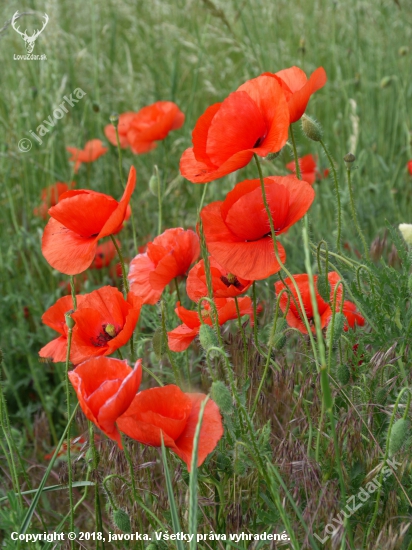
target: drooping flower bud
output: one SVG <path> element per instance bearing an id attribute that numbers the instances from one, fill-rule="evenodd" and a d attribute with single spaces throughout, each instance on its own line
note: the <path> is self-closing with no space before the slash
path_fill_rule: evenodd
<path id="1" fill-rule="evenodd" d="M 114 511 L 113 516 L 113 521 L 116 526 L 120 530 L 125 533 L 131 533 L 131 524 L 129 515 L 123 510 L 119 509 Z"/>
<path id="2" fill-rule="evenodd" d="M 152 195 L 156 196 L 157 198 L 158 194 L 158 179 L 156 175 L 152 175 L 149 181 L 149 189 Z"/>
<path id="3" fill-rule="evenodd" d="M 219 347 L 219 342 L 216 334 L 214 330 L 208 325 L 202 324 L 199 330 L 199 338 L 200 344 L 206 353 L 208 352 L 210 348 L 215 347 Z M 214 356 L 219 352 L 213 351 L 209 354 L 212 358 Z"/>
<path id="4" fill-rule="evenodd" d="M 307 115 L 304 114 L 301 119 L 302 129 L 303 132 L 308 139 L 318 142 L 322 140 L 323 134 L 323 130 L 320 124 L 315 120 Z"/>
<path id="5" fill-rule="evenodd" d="M 390 440 L 387 444 L 389 445 L 388 454 L 391 457 L 399 451 L 405 442 L 408 437 L 409 433 L 409 426 L 410 428 L 409 420 L 402 418 L 400 418 L 393 424 L 390 436 Z"/>
<path id="6" fill-rule="evenodd" d="M 328 347 L 331 341 L 332 346 L 338 342 L 341 336 L 343 331 L 346 318 L 343 313 L 337 312 L 334 319 L 334 323 L 330 322 L 327 328 L 326 336 L 326 340 Z M 333 326 L 333 334 L 332 331 L 332 324 Z"/>
<path id="7" fill-rule="evenodd" d="M 218 406 L 221 411 L 226 414 L 231 414 L 233 411 L 233 406 L 232 397 L 230 392 L 226 385 L 220 380 L 213 381 L 211 388 L 210 393 L 213 400 Z"/>
<path id="8" fill-rule="evenodd" d="M 349 382 L 350 378 L 350 372 L 348 366 L 344 364 L 340 364 L 338 368 L 336 373 L 339 381 L 342 385 L 346 385 Z"/>

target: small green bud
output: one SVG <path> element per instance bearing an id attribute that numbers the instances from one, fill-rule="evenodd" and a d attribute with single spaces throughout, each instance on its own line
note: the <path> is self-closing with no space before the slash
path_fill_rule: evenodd
<path id="1" fill-rule="evenodd" d="M 131 524 L 129 515 L 123 510 L 119 509 L 113 512 L 113 521 L 116 526 L 120 530 L 125 533 L 131 533 Z"/>
<path id="2" fill-rule="evenodd" d="M 356 159 L 355 155 L 351 153 L 349 153 L 345 155 L 343 159 L 346 165 L 347 170 L 351 170 L 352 166 Z"/>
<path id="3" fill-rule="evenodd" d="M 327 303 L 331 302 L 330 301 L 331 288 L 329 280 L 327 275 L 326 273 L 324 274 L 318 275 L 316 284 L 318 292 L 322 299 Z"/>
<path id="4" fill-rule="evenodd" d="M 330 342 L 334 345 L 338 342 L 341 336 L 343 331 L 346 318 L 343 313 L 337 312 L 335 314 L 334 323 L 332 323 L 332 318 L 330 321 L 327 328 L 326 335 L 326 340 L 328 347 Z M 333 335 L 332 332 L 332 324 L 333 326 Z"/>
<path id="5" fill-rule="evenodd" d="M 408 54 L 409 52 L 409 48 L 407 46 L 403 46 L 399 48 L 398 53 L 399 56 L 404 56 Z"/>
<path id="6" fill-rule="evenodd" d="M 199 337 L 200 345 L 206 353 L 210 348 L 215 347 L 219 347 L 219 342 L 216 334 L 214 330 L 208 325 L 202 324 L 199 330 Z M 217 356 L 218 352 L 212 351 L 209 355 L 209 357 Z"/>
<path id="7" fill-rule="evenodd" d="M 231 394 L 229 390 L 222 381 L 216 380 L 218 381 L 214 381 L 211 387 L 210 394 L 213 401 L 217 404 L 219 408 L 223 413 L 230 414 L 233 412 L 233 405 L 232 398 Z"/>
<path id="8" fill-rule="evenodd" d="M 74 320 L 71 316 L 74 312 L 74 310 L 72 309 L 70 310 L 64 314 L 65 316 L 65 318 L 66 324 L 69 329 L 73 329 L 75 325 L 75 321 Z"/>
<path id="9" fill-rule="evenodd" d="M 375 400 L 376 404 L 383 405 L 385 404 L 387 397 L 387 390 L 383 387 L 379 387 L 376 389 L 375 396 Z"/>
<path id="10" fill-rule="evenodd" d="M 157 359 L 161 359 L 166 352 L 166 346 L 163 331 L 161 327 L 158 327 L 155 331 L 152 338 L 152 347 Z"/>
<path id="11" fill-rule="evenodd" d="M 110 122 L 113 126 L 117 127 L 117 126 L 119 119 L 119 115 L 116 113 L 112 113 L 109 118 Z"/>
<path id="12" fill-rule="evenodd" d="M 407 438 L 409 431 L 410 425 L 408 419 L 400 418 L 393 424 L 390 436 L 389 447 L 389 451 L 388 453 L 390 457 L 397 453 L 401 448 L 405 442 Z"/>
<path id="13" fill-rule="evenodd" d="M 392 81 L 392 77 L 390 76 L 386 76 L 382 78 L 380 82 L 380 86 L 382 89 L 386 88 L 390 85 Z"/>
<path id="14" fill-rule="evenodd" d="M 350 378 L 350 373 L 349 368 L 344 364 L 340 364 L 336 372 L 338 380 L 342 385 L 346 385 L 349 382 Z"/>
<path id="15" fill-rule="evenodd" d="M 152 195 L 156 196 L 157 198 L 158 194 L 158 179 L 156 175 L 152 175 L 149 181 L 149 189 Z"/>
<path id="16" fill-rule="evenodd" d="M 93 102 L 92 107 L 93 111 L 96 112 L 96 113 L 100 111 L 100 105 L 95 102 Z"/>
<path id="17" fill-rule="evenodd" d="M 318 142 L 322 140 L 323 135 L 323 131 L 321 125 L 316 121 L 312 118 L 306 115 L 303 115 L 301 120 L 302 130 L 306 137 L 311 140 Z"/>

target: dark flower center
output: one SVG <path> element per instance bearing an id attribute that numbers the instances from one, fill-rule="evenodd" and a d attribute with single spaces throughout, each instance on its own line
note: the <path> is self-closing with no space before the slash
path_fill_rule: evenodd
<path id="1" fill-rule="evenodd" d="M 241 290 L 245 287 L 240 283 L 235 275 L 229 273 L 227 277 L 226 277 L 222 275 L 220 278 L 223 283 L 228 287 L 232 285 L 239 290 Z"/>
<path id="2" fill-rule="evenodd" d="M 111 324 L 102 324 L 102 330 L 96 338 L 91 338 L 91 343 L 96 347 L 104 347 L 108 341 L 112 340 L 120 332 L 120 328 L 116 328 Z"/>

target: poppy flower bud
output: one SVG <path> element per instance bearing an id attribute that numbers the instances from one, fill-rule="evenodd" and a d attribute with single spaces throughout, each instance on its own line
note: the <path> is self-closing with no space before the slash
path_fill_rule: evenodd
<path id="1" fill-rule="evenodd" d="M 65 318 L 66 324 L 69 329 L 73 329 L 75 325 L 75 321 L 74 320 L 71 316 L 74 312 L 74 310 L 72 309 L 70 310 L 64 314 L 65 316 Z"/>
<path id="2" fill-rule="evenodd" d="M 338 342 L 341 336 L 343 331 L 346 318 L 343 313 L 337 312 L 335 315 L 334 323 L 330 322 L 327 328 L 326 336 L 326 340 L 328 347 L 331 341 L 332 346 Z M 332 324 L 333 326 L 333 334 L 332 331 Z"/>
<path id="3" fill-rule="evenodd" d="M 320 124 L 316 120 L 306 115 L 302 115 L 302 130 L 306 137 L 311 140 L 318 142 L 322 140 L 323 134 L 323 130 Z"/>
<path id="4" fill-rule="evenodd" d="M 344 161 L 346 165 L 347 170 L 351 170 L 352 166 L 356 159 L 355 155 L 351 153 L 349 153 L 344 156 Z"/>
<path id="5" fill-rule="evenodd" d="M 270 335 L 269 344 L 276 350 L 281 350 L 284 346 L 286 342 L 286 338 L 285 331 L 288 326 L 286 320 L 282 317 L 277 319 L 276 325 L 274 333 Z"/>
<path id="6" fill-rule="evenodd" d="M 386 76 L 382 78 L 380 82 L 380 86 L 382 89 L 386 88 L 390 85 L 392 81 L 392 77 L 390 76 Z"/>
<path id="7" fill-rule="evenodd" d="M 157 359 L 161 359 L 164 354 L 165 354 L 166 350 L 165 341 L 162 328 L 158 327 L 154 333 L 152 339 L 152 345 L 154 353 Z"/>
<path id="8" fill-rule="evenodd" d="M 208 325 L 202 324 L 199 330 L 199 339 L 201 347 L 207 352 L 210 348 L 215 347 L 219 347 L 219 342 L 217 338 L 216 334 L 212 328 Z M 212 356 L 217 352 L 209 354 Z"/>
<path id="9" fill-rule="evenodd" d="M 405 56 L 409 52 L 409 48 L 407 46 L 403 46 L 399 48 L 398 53 L 399 56 Z"/>
<path id="10" fill-rule="evenodd" d="M 113 338 L 116 336 L 116 330 L 113 324 L 107 324 L 105 328 L 104 329 L 107 334 Z"/>
<path id="11" fill-rule="evenodd" d="M 280 151 L 274 153 L 270 153 L 266 156 L 266 160 L 271 161 L 275 160 L 280 154 L 281 153 L 281 149 Z"/>
<path id="12" fill-rule="evenodd" d="M 350 378 L 350 373 L 349 368 L 344 364 L 340 364 L 338 368 L 336 373 L 339 381 L 342 385 L 346 385 L 349 382 Z"/>
<path id="13" fill-rule="evenodd" d="M 393 424 L 388 445 L 389 445 L 389 451 L 388 453 L 390 457 L 397 453 L 401 448 L 406 440 L 409 434 L 409 426 L 410 428 L 409 420 L 403 418 L 399 419 Z"/>
<path id="14" fill-rule="evenodd" d="M 412 245 L 412 224 L 399 224 L 399 229 L 405 241 L 408 245 Z"/>
<path id="15" fill-rule="evenodd" d="M 131 533 L 131 524 L 129 515 L 123 510 L 119 509 L 114 511 L 113 516 L 113 521 L 116 527 L 125 533 Z"/>
<path id="16" fill-rule="evenodd" d="M 383 387 L 378 387 L 375 393 L 375 397 L 374 397 L 376 404 L 383 405 L 385 404 L 387 397 L 387 390 Z"/>
<path id="17" fill-rule="evenodd" d="M 226 385 L 222 381 L 218 380 L 213 382 L 210 393 L 213 400 L 218 406 L 221 411 L 226 414 L 230 414 L 233 412 L 233 408 L 232 397 L 230 392 Z"/>
<path id="18" fill-rule="evenodd" d="M 117 127 L 119 119 L 119 115 L 116 113 L 112 113 L 109 119 L 112 125 L 116 127 Z"/>
<path id="19" fill-rule="evenodd" d="M 92 107 L 93 111 L 97 113 L 98 112 L 100 111 L 100 107 L 99 106 L 95 101 L 92 105 Z"/>
<path id="20" fill-rule="evenodd" d="M 321 297 L 325 302 L 329 303 L 330 299 L 331 290 L 331 286 L 328 278 L 328 274 L 326 273 L 323 275 L 319 275 L 317 281 L 316 280 L 316 285 L 318 292 Z"/>
<path id="21" fill-rule="evenodd" d="M 157 197 L 158 195 L 158 179 L 156 175 L 152 175 L 149 181 L 149 189 L 152 194 L 153 195 Z"/>

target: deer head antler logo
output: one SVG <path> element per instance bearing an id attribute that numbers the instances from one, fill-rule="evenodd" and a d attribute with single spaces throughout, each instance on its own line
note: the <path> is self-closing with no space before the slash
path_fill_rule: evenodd
<path id="1" fill-rule="evenodd" d="M 21 35 L 26 45 L 26 49 L 28 53 L 32 53 L 34 48 L 35 42 L 38 37 L 47 25 L 49 18 L 47 14 L 44 14 L 44 18 L 43 27 L 39 30 L 34 31 L 32 35 L 30 36 L 27 35 L 27 29 L 23 32 L 19 31 L 19 27 L 16 28 L 15 24 L 20 15 L 18 11 L 16 11 L 12 19 L 11 24 L 13 28 L 17 33 Z"/>

